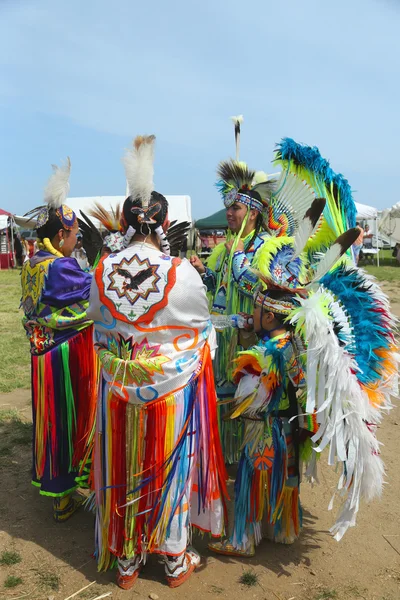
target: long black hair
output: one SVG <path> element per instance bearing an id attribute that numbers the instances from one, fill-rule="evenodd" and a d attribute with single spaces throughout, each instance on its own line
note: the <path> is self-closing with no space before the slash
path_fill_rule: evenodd
<path id="1" fill-rule="evenodd" d="M 147 209 L 143 209 L 141 200 L 133 200 L 131 196 L 126 197 L 123 207 L 123 213 L 126 223 L 134 228 L 138 232 L 144 235 L 149 235 L 155 232 L 156 229 L 164 223 L 168 212 L 168 201 L 163 195 L 153 190 Z"/>
<path id="2" fill-rule="evenodd" d="M 248 252 L 252 246 L 260 232 L 264 230 L 263 214 L 260 211 L 257 216 L 254 232 L 253 236 L 252 237 L 246 246 L 245 251 L 246 252 Z"/>

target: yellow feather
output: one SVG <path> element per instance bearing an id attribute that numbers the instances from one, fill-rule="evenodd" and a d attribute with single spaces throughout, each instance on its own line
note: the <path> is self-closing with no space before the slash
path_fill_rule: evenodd
<path id="1" fill-rule="evenodd" d="M 242 402 L 235 409 L 231 415 L 231 419 L 234 419 L 240 416 L 245 412 L 247 408 L 251 405 L 255 398 L 257 391 L 257 389 L 252 393 Z"/>

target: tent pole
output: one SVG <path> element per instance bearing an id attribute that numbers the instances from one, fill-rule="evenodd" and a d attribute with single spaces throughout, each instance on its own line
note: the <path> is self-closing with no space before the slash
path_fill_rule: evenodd
<path id="1" fill-rule="evenodd" d="M 378 229 L 378 216 L 376 216 L 375 219 L 375 230 L 376 236 L 377 254 L 377 265 L 379 268 L 380 264 L 380 258 L 379 254 L 380 250 L 379 248 Z"/>
<path id="2" fill-rule="evenodd" d="M 13 269 L 16 265 L 15 266 L 16 260 L 15 262 L 14 245 L 14 230 L 13 232 L 14 224 L 12 216 L 11 218 L 10 216 L 11 234 L 11 243 L 12 261 L 12 267 Z"/>

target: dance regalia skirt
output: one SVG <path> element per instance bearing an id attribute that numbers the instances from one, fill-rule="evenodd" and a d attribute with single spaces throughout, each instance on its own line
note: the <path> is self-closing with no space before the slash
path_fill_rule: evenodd
<path id="1" fill-rule="evenodd" d="M 99 570 L 110 568 L 116 557 L 128 558 L 149 553 L 179 555 L 185 550 L 191 527 L 195 527 L 216 537 L 223 535 L 226 516 L 226 474 L 218 430 L 216 398 L 209 347 L 206 343 L 199 367 L 185 387 L 150 402 L 137 404 L 127 402 L 120 394 L 115 393 L 109 383 L 103 382 L 98 410 L 94 456 L 94 471 L 97 511 L 96 536 L 96 552 Z"/>
<path id="2" fill-rule="evenodd" d="M 298 444 L 293 437 L 293 430 L 287 418 L 270 416 L 266 423 L 260 423 L 259 444 L 246 445 L 243 450 L 235 483 L 235 513 L 232 543 L 239 548 L 245 548 L 251 535 L 257 545 L 264 536 L 281 543 L 290 543 L 299 535 L 302 522 L 302 513 L 299 496 Z"/>
<path id="3" fill-rule="evenodd" d="M 69 339 L 40 355 L 32 355 L 33 444 L 33 485 L 39 487 L 41 494 L 53 497 L 62 497 L 87 483 L 91 449 L 93 443 L 98 374 L 98 359 L 93 347 L 93 327 L 89 326 Z"/>

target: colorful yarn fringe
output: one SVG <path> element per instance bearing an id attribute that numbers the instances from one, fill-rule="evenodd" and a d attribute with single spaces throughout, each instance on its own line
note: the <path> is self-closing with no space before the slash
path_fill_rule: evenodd
<path id="1" fill-rule="evenodd" d="M 75 472 L 80 476 L 80 484 L 86 478 L 82 474 L 89 460 L 91 443 L 93 435 L 97 390 L 97 358 L 93 347 L 91 326 L 44 354 L 32 356 L 32 377 L 34 433 L 34 464 L 35 484 L 40 485 L 42 479 L 51 480 Z M 65 490 L 58 493 L 49 492 L 48 495 L 63 495 L 71 490 Z M 41 493 L 48 494 L 43 487 Z"/>
<path id="2" fill-rule="evenodd" d="M 298 478 L 293 472 L 295 457 L 290 431 L 290 426 L 287 422 L 283 426 L 281 418 L 272 418 L 272 442 L 273 452 L 270 456 L 270 465 L 261 459 L 257 460 L 258 452 L 251 454 L 247 445 L 242 454 L 235 483 L 235 509 L 234 530 L 232 538 L 233 542 L 236 546 L 245 545 L 245 540 L 254 535 L 256 543 L 260 542 L 262 522 L 264 520 L 267 527 L 272 525 L 274 538 L 283 543 L 299 535 L 302 520 L 299 493 Z"/>
<path id="3" fill-rule="evenodd" d="M 210 509 L 216 500 L 221 499 L 226 517 L 227 479 L 217 426 L 216 399 L 209 348 L 206 344 L 200 371 L 186 387 L 149 403 L 137 405 L 128 403 L 108 390 L 108 384 L 103 383 L 102 400 L 99 404 L 98 429 L 96 434 L 94 468 L 97 510 L 96 540 L 98 567 L 101 571 L 112 566 L 115 556 L 130 558 L 137 554 L 163 553 L 162 547 L 170 535 L 172 520 L 178 518 L 180 528 L 196 525 L 196 515 L 191 512 L 191 505 L 195 502 L 198 514 Z"/>

